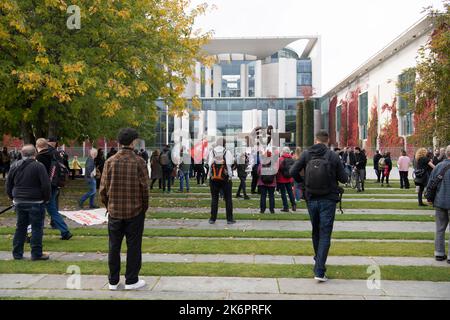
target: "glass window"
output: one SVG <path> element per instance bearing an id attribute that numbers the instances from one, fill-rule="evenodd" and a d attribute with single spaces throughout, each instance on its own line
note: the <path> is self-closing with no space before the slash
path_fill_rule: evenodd
<path id="1" fill-rule="evenodd" d="M 297 72 L 300 73 L 312 73 L 312 64 L 310 59 L 302 59 L 297 61 Z"/>
<path id="2" fill-rule="evenodd" d="M 297 85 L 300 86 L 311 86 L 312 84 L 312 77 L 311 73 L 298 73 L 297 76 Z"/>

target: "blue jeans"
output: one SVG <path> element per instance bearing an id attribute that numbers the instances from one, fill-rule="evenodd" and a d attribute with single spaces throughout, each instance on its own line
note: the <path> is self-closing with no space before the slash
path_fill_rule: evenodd
<path id="1" fill-rule="evenodd" d="M 261 186 L 260 187 L 261 192 L 260 203 L 260 210 L 261 212 L 265 212 L 266 208 L 266 202 L 267 194 L 269 197 L 269 209 L 271 213 L 274 212 L 275 206 L 275 196 L 274 198 L 275 187 Z"/>
<path id="2" fill-rule="evenodd" d="M 62 236 L 66 236 L 69 232 L 68 228 L 63 218 L 59 212 L 58 207 L 58 196 L 59 192 L 58 188 L 52 187 L 51 193 L 51 197 L 49 202 L 47 205 L 47 211 L 49 214 L 51 218 L 51 220 L 54 226 L 55 227 L 59 230 Z"/>
<path id="3" fill-rule="evenodd" d="M 186 183 L 186 190 L 189 191 L 189 182 L 190 174 L 189 170 L 187 171 L 181 171 L 180 169 L 179 173 L 180 183 L 180 191 L 183 191 L 184 187 L 184 180 Z"/>
<path id="4" fill-rule="evenodd" d="M 315 255 L 314 259 L 315 263 L 314 270 L 315 276 L 322 277 L 325 275 L 326 270 L 325 266 L 331 242 L 331 237 L 335 216 L 336 206 L 336 202 L 332 200 L 311 200 L 307 202 L 308 210 L 312 227 L 312 238 Z"/>
<path id="5" fill-rule="evenodd" d="M 279 189 L 280 189 L 283 206 L 283 209 L 289 209 L 289 205 L 287 199 L 286 192 L 289 197 L 292 207 L 296 205 L 295 199 L 293 194 L 292 187 L 291 183 L 279 183 Z"/>
<path id="6" fill-rule="evenodd" d="M 28 204 L 24 203 L 15 205 L 15 210 L 17 217 L 16 229 L 13 241 L 13 257 L 20 260 L 23 256 L 24 250 L 24 245 L 26 238 L 28 225 L 31 224 L 32 230 L 32 234 L 30 243 L 31 247 L 31 254 L 32 258 L 38 258 L 42 256 L 42 243 L 45 213 L 45 208 L 44 204 Z"/>
<path id="7" fill-rule="evenodd" d="M 297 202 L 301 200 L 302 193 L 301 188 L 301 184 L 296 182 L 294 182 L 295 196 L 295 198 Z"/>
<path id="8" fill-rule="evenodd" d="M 86 180 L 89 187 L 89 191 L 82 196 L 80 200 L 80 205 L 81 207 L 88 198 L 89 198 L 89 204 L 92 209 L 95 205 L 96 185 L 96 179 L 94 178 L 90 178 Z"/>

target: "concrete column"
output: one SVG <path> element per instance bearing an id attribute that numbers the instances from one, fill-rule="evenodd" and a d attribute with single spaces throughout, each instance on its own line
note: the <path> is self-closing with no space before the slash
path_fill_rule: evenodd
<path id="1" fill-rule="evenodd" d="M 207 135 L 215 137 L 217 133 L 217 126 L 216 115 L 216 111 L 211 110 L 207 110 Z"/>
<path id="2" fill-rule="evenodd" d="M 241 85 L 241 89 L 240 87 L 241 93 L 241 97 L 248 97 L 248 69 L 246 64 L 241 64 L 240 69 L 240 73 L 241 81 L 240 79 Z"/>
<path id="3" fill-rule="evenodd" d="M 278 110 L 278 131 L 279 133 L 283 133 L 286 132 L 285 122 L 286 118 L 285 114 L 285 110 Z M 285 139 L 280 139 L 280 145 L 283 146 L 285 142 Z"/>
<path id="4" fill-rule="evenodd" d="M 205 111 L 201 110 L 200 112 L 199 110 L 198 123 L 198 128 L 197 137 L 198 139 L 202 139 L 202 138 L 205 133 Z"/>
<path id="5" fill-rule="evenodd" d="M 196 94 L 199 98 L 201 95 L 201 64 L 198 62 L 196 62 L 195 65 L 195 72 L 194 76 L 195 86 L 195 96 Z"/>
<path id="6" fill-rule="evenodd" d="M 181 141 L 181 118 L 177 116 L 175 116 L 174 119 L 174 127 L 173 136 L 174 144 L 179 144 Z"/>
<path id="7" fill-rule="evenodd" d="M 190 125 L 189 121 L 190 117 L 189 118 L 189 113 L 186 111 L 183 115 L 181 121 L 181 130 L 182 130 L 181 134 L 182 140 L 181 142 L 182 146 L 186 148 L 186 150 L 189 150 L 190 146 Z"/>
<path id="8" fill-rule="evenodd" d="M 245 133 L 250 133 L 253 129 L 253 123 L 252 110 L 246 110 L 242 111 L 242 132 Z"/>
<path id="9" fill-rule="evenodd" d="M 314 110 L 314 137 L 321 129 L 321 111 L 319 110 Z"/>
<path id="10" fill-rule="evenodd" d="M 257 60 L 256 62 L 255 60 L 255 97 L 262 97 L 262 62 L 261 60 Z"/>
<path id="11" fill-rule="evenodd" d="M 205 85 L 204 83 L 205 89 L 205 96 L 206 98 L 210 98 L 211 96 L 211 80 L 212 82 L 211 75 L 211 68 L 205 66 Z"/>
<path id="12" fill-rule="evenodd" d="M 257 126 L 262 126 L 262 110 L 257 110 Z"/>
<path id="13" fill-rule="evenodd" d="M 277 129 L 277 111 L 274 109 L 268 109 L 268 126 L 273 125 L 271 126 L 275 129 Z"/>
<path id="14" fill-rule="evenodd" d="M 221 96 L 222 82 L 222 71 L 221 66 L 217 65 L 214 65 L 213 70 L 213 97 L 219 97 Z"/>
<path id="15" fill-rule="evenodd" d="M 257 109 L 253 109 L 251 110 L 252 122 L 252 130 L 256 128 L 258 125 L 258 111 Z"/>

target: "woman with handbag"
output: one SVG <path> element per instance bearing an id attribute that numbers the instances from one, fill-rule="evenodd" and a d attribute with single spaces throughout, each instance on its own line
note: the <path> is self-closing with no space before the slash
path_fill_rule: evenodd
<path id="1" fill-rule="evenodd" d="M 418 194 L 418 206 L 427 206 L 423 202 L 423 193 L 426 185 L 427 185 L 429 177 L 431 172 L 435 167 L 432 161 L 429 157 L 425 148 L 421 148 L 417 150 L 415 157 L 416 163 L 416 167 L 414 171 L 415 179 L 414 178 L 415 185 L 419 187 Z"/>

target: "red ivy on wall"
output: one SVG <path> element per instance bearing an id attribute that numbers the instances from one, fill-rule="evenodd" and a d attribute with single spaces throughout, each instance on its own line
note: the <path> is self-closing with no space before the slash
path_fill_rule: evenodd
<path id="1" fill-rule="evenodd" d="M 368 126 L 368 135 L 366 145 L 366 150 L 368 154 L 368 156 L 372 156 L 373 155 L 376 148 L 376 144 L 378 136 L 378 120 L 377 99 L 378 98 L 374 97 L 373 104 L 370 110 L 370 118 Z"/>
<path id="2" fill-rule="evenodd" d="M 358 89 L 351 92 L 351 95 L 348 108 L 348 136 L 347 140 L 348 145 L 354 147 L 359 145 L 359 135 L 358 114 L 359 96 L 360 90 Z"/>
<path id="3" fill-rule="evenodd" d="M 337 96 L 335 96 L 330 100 L 329 107 L 329 128 L 330 144 L 335 146 L 337 145 L 336 136 L 336 114 L 337 100 Z"/>
<path id="4" fill-rule="evenodd" d="M 404 146 L 404 142 L 403 138 L 398 135 L 398 122 L 396 104 L 396 98 L 395 98 L 392 105 L 388 105 L 386 102 L 382 107 L 382 112 L 390 112 L 391 114 L 390 118 L 386 124 L 382 128 L 380 134 L 380 148 L 384 151 L 392 151 L 390 152 L 396 151 L 396 156 L 400 155 L 400 151 Z"/>
<path id="5" fill-rule="evenodd" d="M 343 100 L 341 102 L 341 126 L 339 129 L 339 147 L 342 148 L 347 146 L 348 137 L 347 128 L 347 102 Z"/>

